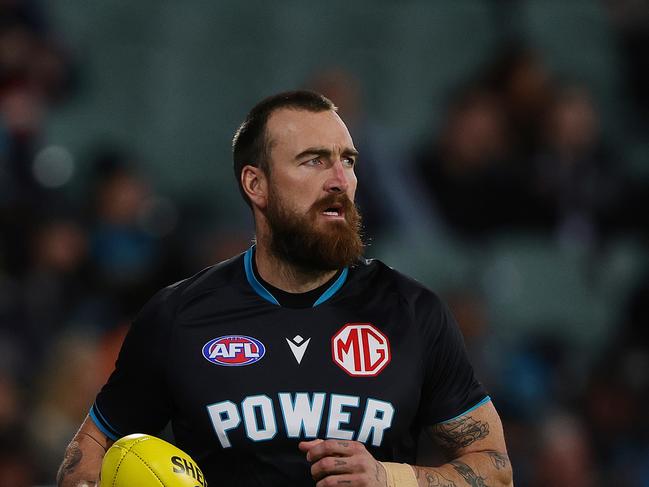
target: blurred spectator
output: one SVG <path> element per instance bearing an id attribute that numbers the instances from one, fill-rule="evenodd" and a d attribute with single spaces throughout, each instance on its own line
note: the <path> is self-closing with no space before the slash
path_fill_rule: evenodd
<path id="1" fill-rule="evenodd" d="M 2 359 L 21 380 L 30 380 L 33 373 L 39 370 L 45 350 L 74 314 L 78 304 L 86 294 L 83 282 L 80 278 L 86 256 L 84 231 L 70 219 L 57 218 L 34 224 L 35 230 L 25 233 L 30 235 L 30 240 L 23 243 L 29 261 L 18 278 L 6 276 L 0 282 L 4 297 L 0 305 L 0 334 L 3 338 L 1 347 Z"/>
<path id="2" fill-rule="evenodd" d="M 434 208 L 439 212 L 448 226 L 459 235 L 471 238 L 478 238 L 490 232 L 513 226 L 525 217 L 525 192 L 511 161 L 511 138 L 503 109 L 497 97 L 479 86 L 472 86 L 465 90 L 452 102 L 439 136 L 433 137 L 421 151 L 415 162 L 418 174 Z"/>
<path id="3" fill-rule="evenodd" d="M 248 249 L 252 243 L 251 233 L 234 228 L 226 228 L 215 231 L 201 232 L 197 232 L 197 238 L 191 242 L 188 242 L 189 247 L 185 252 L 188 258 L 185 266 L 192 273 L 209 266 L 227 259 Z"/>
<path id="4" fill-rule="evenodd" d="M 624 375 L 621 364 L 612 361 L 619 359 L 621 350 L 617 350 L 614 354 L 607 356 L 599 366 L 593 370 L 589 387 L 583 401 L 583 405 L 591 437 L 591 444 L 596 454 L 604 486 L 615 482 L 624 485 L 642 485 L 635 462 L 638 457 L 643 458 L 643 444 L 646 448 L 648 439 L 647 422 L 642 400 L 640 395 L 630 387 Z M 641 461 L 646 463 L 646 457 Z"/>
<path id="5" fill-rule="evenodd" d="M 623 343 L 628 346 L 636 346 L 641 348 L 649 353 L 649 316 L 649 274 L 645 274 L 644 278 L 640 281 L 630 296 L 626 315 L 627 319 L 623 331 Z"/>
<path id="6" fill-rule="evenodd" d="M 497 395 L 503 403 L 503 412 L 507 417 L 525 421 L 531 424 L 549 414 L 553 407 L 562 406 L 570 402 L 573 396 L 579 393 L 579 384 L 573 379 L 567 358 L 570 352 L 569 346 L 550 336 L 527 337 L 502 358 L 503 366 L 501 373 L 502 380 L 497 386 Z"/>
<path id="7" fill-rule="evenodd" d="M 0 233 L 0 250 L 4 255 L 10 272 L 17 273 L 26 262 L 27 257 L 22 244 L 27 237 L 24 226 L 44 208 L 48 207 L 52 196 L 34 177 L 33 165 L 48 111 L 53 104 L 64 100 L 72 88 L 71 63 L 60 46 L 49 37 L 39 2 L 29 1 L 1 1 L 0 6 L 0 225 L 12 231 Z"/>
<path id="8" fill-rule="evenodd" d="M 649 52 L 649 0 L 606 0 L 610 15 L 618 32 L 620 50 L 623 62 L 623 71 L 625 75 L 625 83 L 631 96 L 629 104 L 635 116 L 634 120 L 645 134 L 649 124 L 649 64 L 647 60 L 647 52 Z"/>
<path id="9" fill-rule="evenodd" d="M 15 431 L 19 429 L 25 419 L 24 414 L 24 405 L 22 400 L 22 396 L 12 375 L 0 368 L 0 438 L 8 437 Z"/>
<path id="10" fill-rule="evenodd" d="M 596 475 L 594 475 L 595 467 L 590 440 L 584 426 L 578 418 L 568 413 L 560 413 L 549 417 L 541 426 L 540 446 L 536 459 L 536 472 L 531 487 L 544 487 L 550 485 L 558 487 L 591 487 L 599 485 Z"/>
<path id="11" fill-rule="evenodd" d="M 35 478 L 34 467 L 33 463 L 26 453 L 20 447 L 18 442 L 14 441 L 0 448 L 0 487 L 33 487 Z"/>
<path id="12" fill-rule="evenodd" d="M 87 236 L 84 229 L 71 219 L 60 218 L 43 222 L 36 228 L 31 241 L 31 257 L 29 266 L 20 281 L 22 293 L 19 316 L 20 330 L 19 335 L 24 337 L 23 348 L 25 354 L 33 356 L 31 363 L 35 366 L 40 364 L 39 357 L 43 357 L 51 342 L 63 329 L 73 317 L 77 307 L 87 295 L 87 289 L 84 285 L 84 266 L 87 254 Z"/>
<path id="13" fill-rule="evenodd" d="M 492 390 L 500 384 L 499 375 L 503 365 L 502 349 L 503 345 L 501 340 L 490 326 L 486 300 L 480 293 L 466 289 L 456 289 L 449 293 L 446 298 L 449 307 L 457 321 L 464 338 L 466 347 L 473 366 L 478 373 L 487 390 Z"/>
<path id="14" fill-rule="evenodd" d="M 482 81 L 488 90 L 497 97 L 504 114 L 509 133 L 508 138 L 513 146 L 514 152 L 517 158 L 525 160 L 538 149 L 541 126 L 548 103 L 552 97 L 553 90 L 551 74 L 537 51 L 522 45 L 511 44 L 502 48 L 496 60 L 486 67 Z"/>
<path id="15" fill-rule="evenodd" d="M 177 280 L 179 276 L 169 277 L 169 269 L 174 267 L 176 258 L 167 254 L 170 249 L 166 248 L 162 239 L 175 229 L 177 216 L 175 207 L 172 203 L 157 196 L 151 189 L 150 183 L 135 170 L 131 157 L 114 150 L 101 151 L 95 158 L 96 181 L 94 191 L 95 206 L 91 216 L 92 224 L 90 246 L 95 282 L 99 291 L 113 297 L 113 304 L 124 315 L 132 315 L 158 288 Z"/>
<path id="16" fill-rule="evenodd" d="M 21 343 L 22 337 L 18 337 L 16 332 L 20 330 L 19 314 L 20 304 L 20 294 L 21 290 L 17 281 L 6 275 L 0 266 L 0 370 L 6 373 L 12 374 L 19 370 L 25 360 L 22 353 Z"/>
<path id="17" fill-rule="evenodd" d="M 539 223 L 555 230 L 562 239 L 573 240 L 586 245 L 597 242 L 603 235 L 604 226 L 615 221 L 623 188 L 622 167 L 602 138 L 599 114 L 588 91 L 584 87 L 566 86 L 560 90 L 548 108 L 543 133 L 543 146 L 535 158 L 531 182 L 531 190 L 539 209 Z"/>
<path id="18" fill-rule="evenodd" d="M 97 194 L 97 221 L 93 232 L 92 251 L 103 281 L 112 286 L 127 285 L 147 278 L 152 271 L 157 257 L 154 239 L 142 231 L 138 225 L 138 218 L 149 192 L 146 183 L 133 174 L 126 171 L 118 171 L 101 181 Z"/>
<path id="19" fill-rule="evenodd" d="M 61 454 L 85 417 L 101 384 L 101 366 L 95 341 L 78 332 L 73 334 L 63 335 L 52 344 L 47 359 L 47 364 L 35 398 L 35 409 L 29 421 L 29 429 L 32 447 L 38 459 L 38 472 L 41 483 L 49 481 L 54 477 L 61 460 Z"/>

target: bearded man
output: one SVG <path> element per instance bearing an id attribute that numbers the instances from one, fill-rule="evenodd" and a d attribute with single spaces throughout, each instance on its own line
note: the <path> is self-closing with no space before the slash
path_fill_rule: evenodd
<path id="1" fill-rule="evenodd" d="M 361 218 L 354 204 L 357 152 L 347 129 L 330 100 L 314 92 L 297 91 L 275 95 L 256 104 L 238 130 L 233 141 L 234 169 L 241 193 L 255 216 L 256 243 L 244 253 L 160 291 L 143 309 L 131 327 L 113 373 L 96 398 L 88 417 L 68 448 L 59 473 L 58 485 L 66 487 L 96 483 L 103 453 L 117 438 L 135 432 L 157 434 L 170 420 L 176 443 L 199 463 L 210 486 L 463 486 L 513 486 L 501 423 L 489 396 L 475 377 L 464 348 L 462 337 L 450 312 L 434 293 L 379 261 L 362 259 Z M 418 439 L 424 430 L 448 455 L 450 462 L 436 467 L 416 466 Z"/>

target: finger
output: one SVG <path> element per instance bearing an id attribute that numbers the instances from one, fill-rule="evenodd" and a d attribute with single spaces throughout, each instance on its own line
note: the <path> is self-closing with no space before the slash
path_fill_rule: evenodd
<path id="1" fill-rule="evenodd" d="M 310 462 L 316 462 L 322 458 L 332 456 L 349 456 L 354 454 L 359 451 L 364 450 L 364 446 L 359 442 L 343 440 L 333 440 L 329 439 L 315 445 L 308 450 L 307 455 L 307 460 Z"/>
<path id="2" fill-rule="evenodd" d="M 311 472 L 313 479 L 317 481 L 331 475 L 336 475 L 354 473 L 359 472 L 359 467 L 357 462 L 355 461 L 356 457 L 337 457 L 329 456 L 323 458 L 311 465 Z"/>
<path id="3" fill-rule="evenodd" d="M 334 475 L 326 477 L 320 480 L 316 483 L 316 487 L 334 487 L 348 486 L 346 487 L 362 485 L 361 480 L 362 480 L 360 476 L 356 474 L 344 474 L 342 475 Z"/>
<path id="4" fill-rule="evenodd" d="M 303 452 L 307 452 L 314 446 L 324 441 L 325 440 L 319 439 L 314 439 L 316 440 L 307 441 L 303 441 L 298 444 L 298 448 Z"/>

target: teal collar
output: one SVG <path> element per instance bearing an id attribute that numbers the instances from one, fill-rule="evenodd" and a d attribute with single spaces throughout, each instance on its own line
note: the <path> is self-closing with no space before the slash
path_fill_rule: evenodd
<path id="1" fill-rule="evenodd" d="M 255 275 L 253 268 L 253 262 L 255 245 L 253 245 L 244 253 L 244 266 L 247 280 L 255 292 L 261 297 L 267 301 L 278 306 L 282 306 L 269 290 L 265 288 Z M 313 304 L 312 307 L 315 307 L 329 300 L 342 286 L 345 282 L 349 272 L 346 266 L 337 278 L 320 296 Z"/>

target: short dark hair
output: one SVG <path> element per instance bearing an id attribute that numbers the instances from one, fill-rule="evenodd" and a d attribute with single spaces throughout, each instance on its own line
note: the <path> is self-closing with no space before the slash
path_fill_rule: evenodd
<path id="1" fill-rule="evenodd" d="M 270 146 L 266 131 L 267 122 L 271 114 L 279 109 L 285 108 L 315 112 L 320 112 L 330 110 L 337 111 L 336 107 L 331 100 L 316 92 L 305 90 L 299 90 L 280 93 L 266 98 L 253 107 L 235 133 L 232 144 L 234 173 L 242 196 L 247 203 L 251 204 L 241 184 L 241 173 L 244 166 L 249 165 L 261 168 L 266 174 L 270 174 L 269 158 L 270 154 Z"/>

